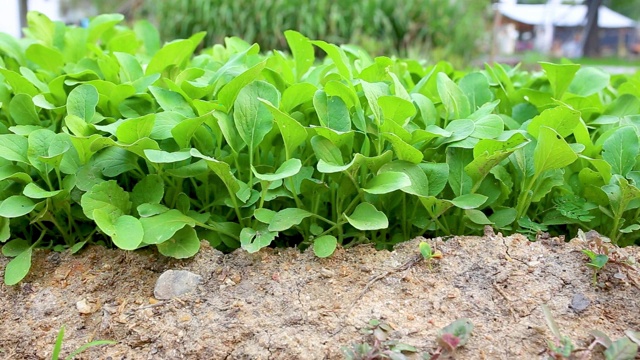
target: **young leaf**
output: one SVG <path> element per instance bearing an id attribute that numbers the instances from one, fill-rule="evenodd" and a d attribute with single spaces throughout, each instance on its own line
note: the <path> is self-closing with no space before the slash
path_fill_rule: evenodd
<path id="1" fill-rule="evenodd" d="M 616 130 L 613 134 L 604 141 L 602 157 L 607 163 L 611 165 L 611 170 L 613 174 L 617 174 L 625 176 L 633 169 L 636 164 L 636 158 L 640 150 L 640 146 L 637 133 L 634 127 L 626 126 Z"/>
<path id="2" fill-rule="evenodd" d="M 146 244 L 160 244 L 174 236 L 175 233 L 186 226 L 195 227 L 195 220 L 183 214 L 179 211 L 175 209 L 170 210 L 154 216 L 146 217 L 140 219 L 144 233 L 143 242 Z"/>
<path id="3" fill-rule="evenodd" d="M 313 214 L 305 210 L 294 208 L 288 208 L 276 212 L 269 222 L 268 230 L 272 232 L 277 232 L 286 230 L 296 225 L 299 225 L 304 219 L 309 217 L 313 215 Z"/>
<path id="4" fill-rule="evenodd" d="M 613 342 L 611 346 L 605 350 L 604 354 L 606 360 L 627 360 L 634 359 L 638 352 L 638 344 L 634 343 L 626 337 L 624 337 Z"/>
<path id="5" fill-rule="evenodd" d="M 29 247 L 13 259 L 7 263 L 4 272 L 4 281 L 6 285 L 11 286 L 16 284 L 20 282 L 28 273 L 31 267 L 32 247 Z"/>
<path id="6" fill-rule="evenodd" d="M 463 209 L 474 209 L 479 207 L 487 201 L 488 197 L 484 195 L 478 194 L 463 194 L 451 200 L 451 203 L 457 207 Z"/>
<path id="7" fill-rule="evenodd" d="M 98 103 L 99 97 L 97 89 L 92 85 L 86 84 L 82 84 L 73 89 L 69 94 L 67 100 L 67 110 L 69 115 L 74 115 L 82 119 L 87 123 L 92 123 L 95 114 L 95 110 Z"/>
<path id="8" fill-rule="evenodd" d="M 541 114 L 533 118 L 526 129 L 534 138 L 538 138 L 541 127 L 549 127 L 556 131 L 560 136 L 564 138 L 571 134 L 579 123 L 580 121 L 580 112 L 563 105 L 543 111 Z"/>
<path id="9" fill-rule="evenodd" d="M 555 64 L 544 62 L 539 63 L 546 74 L 553 91 L 553 97 L 557 99 L 561 99 L 564 93 L 570 85 L 576 73 L 580 69 L 580 65 L 576 64 Z"/>
<path id="10" fill-rule="evenodd" d="M 313 47 L 309 39 L 298 32 L 291 30 L 286 30 L 284 34 L 294 59 L 295 63 L 296 80 L 301 80 L 303 76 L 313 64 L 315 58 Z"/>
<path id="11" fill-rule="evenodd" d="M 543 125 L 540 129 L 540 133 L 537 145 L 535 148 L 533 159 L 535 169 L 535 173 L 538 175 L 548 170 L 556 169 L 560 169 L 573 163 L 577 158 L 577 156 L 573 150 L 559 134 L 554 130 Z"/>
<path id="12" fill-rule="evenodd" d="M 317 257 L 322 258 L 328 257 L 333 254 L 337 246 L 337 240 L 334 236 L 330 235 L 325 235 L 314 239 L 313 248 L 314 253 Z"/>
<path id="13" fill-rule="evenodd" d="M 11 218 L 15 218 L 23 216 L 30 213 L 34 209 L 36 205 L 30 198 L 20 195 L 13 195 L 0 202 L 0 217 Z"/>
<path id="14" fill-rule="evenodd" d="M 114 225 L 114 233 L 111 237 L 114 244 L 119 248 L 125 250 L 136 250 L 143 241 L 144 233 L 142 224 L 140 220 L 132 216 L 126 215 L 118 217 Z"/>
<path id="15" fill-rule="evenodd" d="M 409 187 L 412 185 L 411 179 L 405 173 L 399 172 L 387 171 L 379 174 L 366 184 L 366 185 L 362 190 L 371 194 L 386 194 L 401 189 Z"/>
<path id="16" fill-rule="evenodd" d="M 2 246 L 2 254 L 7 257 L 15 257 L 27 250 L 30 246 L 30 242 L 26 240 L 22 239 L 13 239 Z"/>
<path id="17" fill-rule="evenodd" d="M 471 113 L 469 101 L 467 97 L 457 85 L 444 73 L 437 73 L 437 91 L 447 112 L 447 119 L 450 120 L 467 118 Z"/>
<path id="18" fill-rule="evenodd" d="M 295 175 L 299 172 L 302 167 L 301 161 L 295 158 L 286 161 L 279 166 L 275 173 L 262 174 L 258 173 L 252 166 L 252 171 L 257 178 L 263 181 L 267 181 L 272 182 L 284 179 L 291 177 Z"/>
<path id="19" fill-rule="evenodd" d="M 83 212 L 89 219 L 93 219 L 93 213 L 95 209 L 100 209 L 110 214 L 112 221 L 125 214 L 129 214 L 132 205 L 129 199 L 129 194 L 120 187 L 115 180 L 109 180 L 95 185 L 81 197 L 81 204 Z"/>
<path id="20" fill-rule="evenodd" d="M 358 205 L 350 216 L 343 214 L 349 223 L 358 230 L 377 230 L 389 228 L 389 223 L 386 215 L 382 212 L 377 210 L 374 205 L 365 202 Z"/>
<path id="21" fill-rule="evenodd" d="M 194 51 L 206 34 L 205 32 L 200 32 L 195 34 L 188 39 L 176 40 L 166 44 L 158 51 L 153 56 L 146 69 L 145 74 L 162 73 L 167 68 L 171 66 L 176 66 L 180 67 L 193 53 Z"/>
<path id="22" fill-rule="evenodd" d="M 277 232 L 272 232 L 267 230 L 266 225 L 259 227 L 259 230 L 255 230 L 251 228 L 243 228 L 240 234 L 240 240 L 242 248 L 246 250 L 247 252 L 252 253 L 259 251 L 262 248 L 270 245 L 277 235 Z"/>
<path id="23" fill-rule="evenodd" d="M 261 103 L 260 99 L 265 99 L 275 106 L 278 106 L 280 95 L 275 87 L 268 83 L 261 81 L 254 81 L 242 89 L 239 93 L 234 104 L 233 119 L 239 135 L 247 145 L 251 152 L 260 144 L 266 135 L 272 129 L 273 123 L 273 116 L 269 110 Z"/>
<path id="24" fill-rule="evenodd" d="M 186 226 L 179 230 L 168 240 L 156 245 L 160 253 L 166 256 L 181 259 L 192 257 L 200 250 L 200 240 L 195 230 L 191 227 Z"/>

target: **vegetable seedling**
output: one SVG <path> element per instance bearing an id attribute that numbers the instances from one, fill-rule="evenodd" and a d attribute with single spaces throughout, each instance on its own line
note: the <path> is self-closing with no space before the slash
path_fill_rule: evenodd
<path id="1" fill-rule="evenodd" d="M 593 269 L 593 285 L 596 286 L 597 284 L 597 275 L 598 271 L 602 269 L 606 265 L 609 260 L 608 256 L 604 254 L 598 254 L 588 249 L 583 249 L 582 252 L 589 257 L 590 261 L 587 265 Z"/>
<path id="2" fill-rule="evenodd" d="M 419 250 L 427 264 L 430 270 L 431 268 L 431 263 L 432 259 L 441 259 L 442 257 L 442 253 L 438 250 L 433 250 L 428 242 L 421 242 L 419 245 Z"/>

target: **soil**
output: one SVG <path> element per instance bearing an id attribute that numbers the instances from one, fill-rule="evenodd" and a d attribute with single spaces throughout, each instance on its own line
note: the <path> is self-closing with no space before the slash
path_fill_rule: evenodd
<path id="1" fill-rule="evenodd" d="M 255 255 L 240 251 L 225 255 L 204 244 L 199 255 L 187 260 L 168 259 L 151 250 L 128 252 L 92 246 L 75 255 L 40 250 L 35 252 L 31 273 L 17 287 L 0 286 L 0 359 L 49 359 L 59 328 L 66 324 L 62 355 L 66 355 L 89 341 L 100 339 L 116 340 L 117 344 L 91 348 L 76 358 L 85 359 L 343 359 L 340 347 L 368 340 L 360 331 L 370 319 L 380 319 L 393 327 L 392 338 L 416 347 L 422 352 L 433 351 L 438 330 L 459 318 L 469 318 L 475 327 L 468 343 L 455 354 L 458 359 L 543 359 L 547 341 L 554 338 L 546 324 L 541 305 L 548 304 L 563 334 L 571 338 L 576 346 L 584 348 L 590 343 L 589 330 L 597 329 L 616 339 L 622 337 L 626 329 L 640 330 L 640 285 L 638 269 L 610 263 L 598 274 L 599 285 L 592 284 L 592 273 L 581 250 L 593 246 L 593 241 L 549 239 L 531 242 L 521 235 L 506 237 L 489 233 L 485 236 L 427 240 L 444 255 L 428 264 L 419 260 L 418 239 L 401 244 L 393 251 L 376 251 L 371 245 L 339 250 L 331 258 L 319 259 L 309 251 L 301 253 L 295 249 L 265 249 Z M 193 293 L 161 302 L 153 298 L 156 279 L 167 269 L 184 269 L 203 276 L 203 281 Z M 613 258 L 619 260 L 631 255 L 640 260 L 640 248 L 622 248 Z M 4 269 L 8 259 L 0 258 L 0 269 Z M 602 358 L 601 351 L 593 358 Z"/>

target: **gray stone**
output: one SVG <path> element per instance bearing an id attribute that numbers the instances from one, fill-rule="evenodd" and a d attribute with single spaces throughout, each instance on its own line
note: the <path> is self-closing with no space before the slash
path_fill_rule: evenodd
<path id="1" fill-rule="evenodd" d="M 169 299 L 186 294 L 195 290 L 198 285 L 202 282 L 202 277 L 198 275 L 185 270 L 167 270 L 158 279 L 155 286 L 154 293 L 155 298 L 162 300 Z"/>
<path id="2" fill-rule="evenodd" d="M 590 299 L 581 293 L 575 293 L 571 301 L 570 308 L 571 308 L 577 313 L 579 313 L 587 309 L 590 305 Z"/>

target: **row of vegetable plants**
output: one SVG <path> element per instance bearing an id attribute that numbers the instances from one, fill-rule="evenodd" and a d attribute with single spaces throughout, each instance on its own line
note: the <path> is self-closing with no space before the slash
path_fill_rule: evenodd
<path id="1" fill-rule="evenodd" d="M 578 228 L 595 229 L 621 246 L 638 242 L 640 206 L 639 173 L 640 74 L 611 76 L 600 70 L 572 64 L 541 63 L 540 73 L 497 64 L 475 71 L 461 73 L 445 62 L 427 66 L 418 61 L 372 56 L 356 47 L 311 40 L 296 31 L 285 31 L 291 54 L 275 51 L 261 53 L 259 47 L 236 38 L 194 54 L 205 33 L 161 45 L 157 30 L 144 21 L 130 28 L 121 25 L 122 15 L 99 15 L 85 28 L 69 27 L 31 11 L 25 39 L 15 39 L 0 33 L 0 239 L 3 255 L 13 257 L 5 269 L 5 284 L 17 284 L 28 272 L 34 247 L 79 251 L 88 241 L 130 250 L 154 245 L 164 255 L 183 259 L 197 254 L 202 238 L 223 251 L 241 248 L 252 253 L 270 245 L 312 247 L 318 257 L 330 256 L 337 247 L 373 242 L 380 250 L 415 236 L 478 234 L 487 225 L 506 233 L 521 232 L 532 235 L 545 231 L 572 235 Z M 318 48 L 327 54 L 324 60 L 314 57 Z"/>

